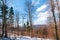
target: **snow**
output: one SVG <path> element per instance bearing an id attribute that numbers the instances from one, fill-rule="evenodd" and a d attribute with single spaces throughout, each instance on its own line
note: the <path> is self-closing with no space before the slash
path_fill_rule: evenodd
<path id="1" fill-rule="evenodd" d="M 14 40 L 51 40 L 53 39 L 49 39 L 39 38 L 35 37 L 31 38 L 30 36 L 19 36 L 14 38 L 16 39 Z"/>
<path id="2" fill-rule="evenodd" d="M 13 37 L 13 35 L 10 35 L 10 38 L 3 38 L 3 40 L 51 40 L 53 39 L 49 39 L 39 38 L 35 37 L 31 38 L 30 36 L 21 36 Z"/>

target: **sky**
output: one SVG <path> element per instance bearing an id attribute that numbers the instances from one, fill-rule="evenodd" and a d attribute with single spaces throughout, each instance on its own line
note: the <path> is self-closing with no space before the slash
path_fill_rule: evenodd
<path id="1" fill-rule="evenodd" d="M 48 2 L 49 4 L 48 0 L 32 0 L 32 4 L 36 7 L 35 15 L 36 13 L 35 18 L 33 22 L 34 25 L 38 25 L 41 24 L 39 25 L 46 24 L 47 24 L 47 20 L 49 9 L 48 10 L 49 5 Z M 14 10 L 15 14 L 16 12 L 15 11 L 19 11 L 20 15 L 25 13 L 23 12 L 25 11 L 24 8 L 25 8 L 24 6 L 25 4 L 23 3 L 27 0 L 8 0 L 10 1 L 6 0 L 8 1 L 7 4 L 9 7 L 13 6 Z M 22 22 L 22 18 L 20 18 L 20 23 L 19 23 L 21 26 Z M 25 18 L 25 23 L 27 21 Z"/>
<path id="2" fill-rule="evenodd" d="M 48 0 L 32 0 L 32 6 L 33 4 L 36 9 L 34 10 L 37 10 L 33 13 L 35 13 L 33 20 L 34 18 L 33 23 L 35 25 L 44 25 L 48 24 L 48 19 L 46 19 L 50 16 L 49 11 L 50 13 L 49 5 L 50 7 L 49 2 Z M 18 12 L 20 16 L 20 20 L 19 24 L 22 25 L 23 19 L 22 20 L 22 15 L 25 16 L 26 16 L 24 20 L 24 22 L 27 22 L 27 18 L 29 18 L 25 15 L 22 14 L 25 14 L 25 1 L 27 0 L 6 0 L 8 1 L 7 4 L 9 7 L 10 9 L 11 5 L 14 9 L 14 13 L 17 13 Z M 58 19 L 58 15 L 56 14 L 57 19 Z M 58 13 L 57 10 L 56 13 Z"/>

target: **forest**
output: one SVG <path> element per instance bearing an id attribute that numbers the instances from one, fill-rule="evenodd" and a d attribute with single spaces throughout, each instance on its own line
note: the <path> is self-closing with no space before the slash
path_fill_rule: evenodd
<path id="1" fill-rule="evenodd" d="M 14 40 L 23 40 L 25 39 L 27 35 L 27 39 L 24 40 L 26 40 L 29 40 L 29 36 L 30 38 L 30 40 L 56 40 L 60 40 L 60 0 L 0 0 L 0 40 L 11 40 L 9 39 Z M 37 39 L 40 38 L 42 39 Z M 36 39 L 33 39 L 34 38 Z"/>

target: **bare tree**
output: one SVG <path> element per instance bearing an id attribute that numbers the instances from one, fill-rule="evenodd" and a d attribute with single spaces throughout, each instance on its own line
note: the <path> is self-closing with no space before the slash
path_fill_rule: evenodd
<path id="1" fill-rule="evenodd" d="M 18 11 L 16 11 L 16 20 L 17 26 L 19 29 L 19 16 L 20 16 Z"/>
<path id="2" fill-rule="evenodd" d="M 32 6 L 32 1 L 31 0 L 27 0 L 25 4 L 26 6 L 26 11 L 28 14 L 29 22 L 31 31 L 33 29 L 32 26 L 33 14 L 35 9 L 33 4 Z"/>
<path id="3" fill-rule="evenodd" d="M 16 25 L 18 29 L 17 31 L 18 33 L 18 36 L 21 29 L 19 24 L 20 20 L 19 21 L 20 17 L 19 11 L 16 10 L 16 20 L 15 18 L 16 22 L 17 25 Z"/>
<path id="4" fill-rule="evenodd" d="M 29 27 L 30 31 L 30 35 L 31 37 L 31 33 L 33 30 L 33 16 L 35 9 L 33 4 L 32 6 L 32 1 L 31 0 L 27 0 L 25 3 L 26 8 L 25 9 L 25 10 L 28 15 L 29 24 L 30 26 Z"/>
<path id="5" fill-rule="evenodd" d="M 56 35 L 56 40 L 60 40 L 58 38 L 57 26 L 56 19 L 54 12 L 55 14 L 54 10 L 55 10 L 54 0 L 50 0 L 51 5 L 51 9 L 53 16 L 54 21 L 55 25 L 55 29 Z"/>

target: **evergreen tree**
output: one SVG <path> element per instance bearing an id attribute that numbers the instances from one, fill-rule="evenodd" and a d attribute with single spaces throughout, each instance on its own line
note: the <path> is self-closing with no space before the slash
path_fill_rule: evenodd
<path id="1" fill-rule="evenodd" d="M 9 22 L 11 27 L 13 26 L 14 18 L 14 16 L 13 7 L 10 8 L 9 18 Z"/>
<path id="2" fill-rule="evenodd" d="M 29 25 L 29 21 L 27 21 L 27 31 L 30 31 L 31 27 Z"/>
<path id="3" fill-rule="evenodd" d="M 24 24 L 24 29 L 26 32 L 26 27 L 27 29 L 25 22 Z"/>

